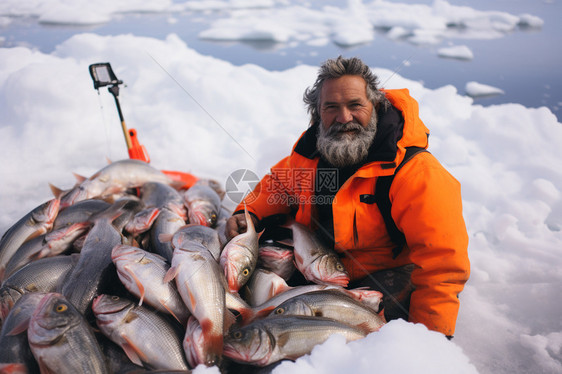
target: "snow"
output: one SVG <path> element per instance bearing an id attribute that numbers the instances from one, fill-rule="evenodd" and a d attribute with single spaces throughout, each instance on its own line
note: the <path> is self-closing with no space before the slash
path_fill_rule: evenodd
<path id="1" fill-rule="evenodd" d="M 173 33 L 162 40 L 130 34 L 103 36 L 92 33 L 77 33 L 46 54 L 30 46 L 0 49 L 0 233 L 32 209 L 51 197 L 48 182 L 65 189 L 74 185 L 73 172 L 88 176 L 104 166 L 107 158 L 115 160 L 128 157 L 112 97 L 105 89 L 95 92 L 87 69 L 90 63 L 110 61 L 118 77 L 127 83 L 121 90 L 120 101 L 128 127 L 137 129 L 140 142 L 145 145 L 156 168 L 185 171 L 224 182 L 236 170 L 246 168 L 261 176 L 289 150 L 308 123 L 301 93 L 315 81 L 317 66 L 301 65 L 284 71 L 269 71 L 253 64 L 237 66 L 194 50 Z M 560 313 L 562 286 L 562 176 L 561 163 L 562 125 L 548 108 L 527 108 L 516 103 L 483 107 L 448 85 L 433 90 L 385 69 L 371 66 L 386 88 L 408 88 L 420 105 L 420 117 L 431 130 L 430 150 L 462 184 L 464 215 L 470 237 L 469 252 L 473 274 L 460 296 L 461 306 L 454 340 L 450 341 L 420 325 L 395 320 L 361 341 L 346 344 L 336 336 L 295 362 L 282 363 L 275 373 L 398 372 L 435 373 L 559 373 L 562 369 L 562 327 Z M 134 11 L 173 12 L 219 9 L 226 13 L 203 32 L 224 39 L 244 40 L 254 38 L 321 45 L 330 42 L 352 45 L 368 40 L 371 27 L 388 27 L 389 37 L 416 43 L 435 43 L 454 34 L 447 24 L 462 25 L 464 37 L 496 38 L 514 30 L 520 22 L 539 27 L 543 24 L 533 17 L 454 6 L 445 1 L 434 1 L 431 5 L 351 1 L 348 7 L 313 9 L 289 2 L 254 1 L 122 1 L 4 0 L 0 5 L 0 16 L 32 16 L 43 22 L 92 24 Z M 195 373 L 218 373 L 217 368 L 198 367 Z M 352 13 L 359 18 L 352 26 L 343 21 Z M 491 93 L 489 88 L 477 86 L 476 93 Z M 88 8 L 88 14 L 76 13 L 76 8 Z"/>
<path id="2" fill-rule="evenodd" d="M 504 91 L 502 89 L 488 85 L 472 81 L 466 83 L 465 88 L 467 95 L 474 97 L 488 96 L 495 95 L 504 94 Z"/>

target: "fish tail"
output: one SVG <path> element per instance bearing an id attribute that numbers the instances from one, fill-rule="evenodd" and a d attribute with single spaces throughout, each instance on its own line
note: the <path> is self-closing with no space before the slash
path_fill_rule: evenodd
<path id="1" fill-rule="evenodd" d="M 211 320 L 207 319 L 200 321 L 204 343 L 203 345 L 204 357 L 205 355 L 203 364 L 207 366 L 213 366 L 218 364 L 222 355 L 224 341 L 222 332 L 216 333 L 214 330 L 214 326 Z"/>

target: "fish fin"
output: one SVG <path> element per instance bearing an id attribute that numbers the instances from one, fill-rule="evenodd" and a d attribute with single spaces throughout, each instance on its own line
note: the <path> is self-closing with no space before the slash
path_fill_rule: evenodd
<path id="1" fill-rule="evenodd" d="M 126 342 L 121 345 L 125 353 L 130 360 L 137 365 L 142 366 L 143 366 L 142 360 L 147 361 L 146 355 L 130 341 L 127 337 L 123 337 L 125 341 Z"/>
<path id="2" fill-rule="evenodd" d="M 284 238 L 286 239 L 278 240 L 277 239 L 277 243 L 278 243 L 289 246 L 294 247 L 294 242 L 293 240 L 289 238 Z"/>
<path id="3" fill-rule="evenodd" d="M 14 336 L 22 333 L 27 330 L 31 316 L 29 316 L 23 320 L 15 326 L 9 331 L 7 333 L 8 336 Z"/>
<path id="4" fill-rule="evenodd" d="M 108 164 L 112 164 L 113 162 L 110 158 L 106 156 L 106 161 Z"/>
<path id="5" fill-rule="evenodd" d="M 134 281 L 139 291 L 140 298 L 139 303 L 138 305 L 141 306 L 143 302 L 145 294 L 145 288 L 134 272 L 130 270 L 129 266 L 125 266 L 126 271 L 130 274 Z"/>
<path id="6" fill-rule="evenodd" d="M 193 293 L 188 289 L 187 292 L 188 290 L 189 301 L 192 309 L 190 310 L 195 310 L 197 304 L 197 300 Z"/>
<path id="7" fill-rule="evenodd" d="M 173 235 L 173 234 L 166 233 L 162 233 L 158 235 L 158 239 L 160 243 L 168 243 L 172 241 Z"/>
<path id="8" fill-rule="evenodd" d="M 179 272 L 179 268 L 176 266 L 172 266 L 166 273 L 163 279 L 163 282 L 166 283 L 170 282 L 172 280 L 177 276 Z"/>
<path id="9" fill-rule="evenodd" d="M 186 321 L 182 321 L 174 312 L 165 302 L 165 300 L 158 300 L 161 306 L 172 316 L 179 322 L 184 326 Z"/>
<path id="10" fill-rule="evenodd" d="M 40 373 L 49 374 L 55 374 L 46 364 L 43 359 L 39 358 L 41 359 L 37 360 L 39 365 Z"/>
<path id="11" fill-rule="evenodd" d="M 74 176 L 78 184 L 80 184 L 84 182 L 84 181 L 88 179 L 88 178 L 76 173 L 73 173 Z"/>
<path id="12" fill-rule="evenodd" d="M 53 185 L 54 184 L 49 183 L 49 186 L 51 191 L 55 198 L 59 197 L 60 196 L 66 192 L 60 188 Z"/>
<path id="13" fill-rule="evenodd" d="M 277 306 L 269 306 L 259 310 L 255 313 L 255 318 L 261 318 L 265 317 L 271 313 L 276 307 Z"/>
<path id="14" fill-rule="evenodd" d="M 207 318 L 200 321 L 204 342 L 205 360 L 204 364 L 207 366 L 212 366 L 218 363 L 222 355 L 224 342 L 222 334 L 212 334 L 211 331 L 213 327 L 212 321 Z"/>

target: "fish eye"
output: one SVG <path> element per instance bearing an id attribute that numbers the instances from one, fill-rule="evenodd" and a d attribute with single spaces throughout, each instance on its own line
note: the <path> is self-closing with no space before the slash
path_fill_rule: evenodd
<path id="1" fill-rule="evenodd" d="M 216 224 L 217 220 L 217 215 L 214 213 L 212 213 L 210 217 L 210 222 L 212 225 Z"/>
<path id="2" fill-rule="evenodd" d="M 336 266 L 336 270 L 340 271 L 344 271 L 344 268 L 342 264 L 337 264 Z"/>
<path id="3" fill-rule="evenodd" d="M 55 307 L 55 311 L 58 313 L 61 313 L 66 311 L 68 308 L 68 306 L 64 304 L 59 304 Z"/>
<path id="4" fill-rule="evenodd" d="M 283 314 L 285 310 L 283 309 L 285 308 L 278 307 L 280 308 L 276 308 L 274 312 L 274 314 L 280 315 L 278 314 Z"/>
<path id="5" fill-rule="evenodd" d="M 244 268 L 242 272 L 243 277 L 244 276 L 248 276 L 250 274 L 250 270 L 248 268 Z"/>
<path id="6" fill-rule="evenodd" d="M 236 339 L 238 339 L 242 338 L 242 332 L 238 331 L 236 331 L 232 333 L 232 337 Z"/>
<path id="7" fill-rule="evenodd" d="M 120 298 L 119 297 L 114 295 L 115 296 L 111 296 L 111 300 L 116 301 L 118 301 Z"/>

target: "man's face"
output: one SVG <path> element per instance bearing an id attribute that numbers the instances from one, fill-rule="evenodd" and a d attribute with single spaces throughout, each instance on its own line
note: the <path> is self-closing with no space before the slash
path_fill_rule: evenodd
<path id="1" fill-rule="evenodd" d="M 373 110 L 373 105 L 367 97 L 366 90 L 366 82 L 361 76 L 345 75 L 342 77 L 325 81 L 321 89 L 320 102 L 320 114 L 321 120 L 326 129 L 336 123 L 344 124 L 351 122 L 356 122 L 366 128 L 369 123 Z M 346 133 L 353 133 L 356 131 L 353 130 Z"/>
<path id="2" fill-rule="evenodd" d="M 321 93 L 320 110 L 321 121 L 317 137 L 317 148 L 321 155 L 332 165 L 338 167 L 344 167 L 358 164 L 365 159 L 377 131 L 377 114 L 373 109 L 373 105 L 366 95 L 366 84 L 362 77 L 356 76 L 342 76 L 342 77 L 324 82 Z"/>

